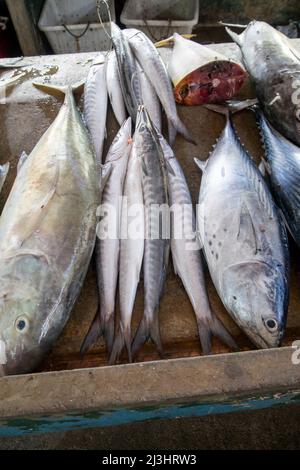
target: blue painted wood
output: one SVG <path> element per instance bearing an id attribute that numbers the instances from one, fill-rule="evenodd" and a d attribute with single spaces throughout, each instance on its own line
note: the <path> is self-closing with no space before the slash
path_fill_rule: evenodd
<path id="1" fill-rule="evenodd" d="M 17 418 L 6 421 L 0 421 L 0 437 L 9 436 L 20 436 L 30 434 L 48 433 L 71 430 L 82 428 L 113 426 L 156 419 L 166 419 L 203 416 L 209 415 L 235 412 L 240 411 L 264 409 L 280 405 L 286 405 L 296 403 L 300 401 L 300 390 L 281 394 L 277 394 L 256 398 L 249 398 L 237 400 L 231 400 L 224 402 L 216 402 L 180 404 L 165 406 L 133 409 L 119 409 L 78 413 L 72 413 L 65 415 L 46 416 Z"/>

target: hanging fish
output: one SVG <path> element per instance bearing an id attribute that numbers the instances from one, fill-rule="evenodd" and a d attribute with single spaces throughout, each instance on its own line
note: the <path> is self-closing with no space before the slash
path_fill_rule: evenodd
<path id="1" fill-rule="evenodd" d="M 199 105 L 211 103 L 219 103 L 230 99 L 239 91 L 245 80 L 247 75 L 242 66 L 210 48 L 185 38 L 174 32 L 174 45 L 172 55 L 168 67 L 168 71 L 174 86 L 174 95 L 177 103 L 187 105 Z"/>

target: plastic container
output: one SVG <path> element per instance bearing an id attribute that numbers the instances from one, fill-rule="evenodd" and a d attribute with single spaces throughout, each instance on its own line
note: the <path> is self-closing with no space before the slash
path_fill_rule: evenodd
<path id="1" fill-rule="evenodd" d="M 121 22 L 129 28 L 136 28 L 142 31 L 153 41 L 158 41 L 171 35 L 175 32 L 182 34 L 190 34 L 194 26 L 198 23 L 199 11 L 199 0 L 127 0 L 124 6 L 121 16 Z"/>
<path id="2" fill-rule="evenodd" d="M 96 0 L 46 0 L 38 24 L 40 30 L 44 32 L 54 52 L 58 54 L 77 52 L 84 52 L 108 50 L 110 45 L 110 41 L 99 21 L 96 8 Z M 101 3 L 101 16 L 105 27 L 109 31 L 108 17 L 107 11 L 105 5 Z M 114 0 L 108 0 L 108 4 L 110 8 L 112 22 L 115 20 L 115 4 Z"/>

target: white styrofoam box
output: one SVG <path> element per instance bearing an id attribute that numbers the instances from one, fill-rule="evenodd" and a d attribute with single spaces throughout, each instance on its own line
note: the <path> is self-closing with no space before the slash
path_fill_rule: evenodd
<path id="1" fill-rule="evenodd" d="M 110 40 L 99 21 L 96 8 L 96 0 L 46 0 L 38 24 L 40 30 L 44 32 L 54 52 L 58 54 L 78 52 L 87 52 L 108 50 L 110 46 Z M 101 17 L 108 32 L 110 31 L 107 12 L 105 4 L 101 3 L 100 7 Z M 115 20 L 115 4 L 114 0 L 107 0 L 110 10 L 112 22 Z"/>
<path id="2" fill-rule="evenodd" d="M 175 32 L 182 34 L 190 34 L 194 26 L 198 23 L 199 11 L 199 0 L 127 0 L 124 6 L 121 16 L 121 21 L 128 28 L 135 28 L 142 31 L 153 41 L 157 41 L 170 36 Z"/>

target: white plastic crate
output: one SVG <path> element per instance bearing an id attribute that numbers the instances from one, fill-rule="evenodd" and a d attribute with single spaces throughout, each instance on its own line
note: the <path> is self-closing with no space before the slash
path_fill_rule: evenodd
<path id="1" fill-rule="evenodd" d="M 124 6 L 121 16 L 121 22 L 129 28 L 136 28 L 142 31 L 153 41 L 157 41 L 170 36 L 175 32 L 182 34 L 190 34 L 194 26 L 198 23 L 199 11 L 199 0 L 127 0 Z"/>
<path id="2" fill-rule="evenodd" d="M 96 0 L 46 0 L 38 23 L 39 29 L 45 33 L 50 44 L 54 52 L 58 54 L 78 52 L 86 52 L 108 50 L 110 45 L 110 41 L 99 21 L 96 8 Z M 115 4 L 114 0 L 107 0 L 110 9 L 112 22 L 115 20 Z M 107 10 L 105 6 L 102 2 L 100 11 L 102 20 L 106 23 L 108 20 Z M 109 33 L 109 23 L 104 24 Z"/>

